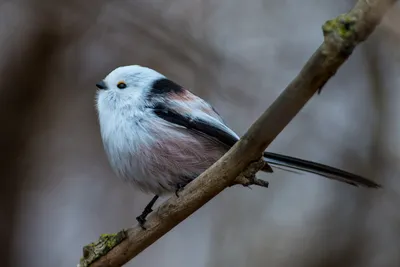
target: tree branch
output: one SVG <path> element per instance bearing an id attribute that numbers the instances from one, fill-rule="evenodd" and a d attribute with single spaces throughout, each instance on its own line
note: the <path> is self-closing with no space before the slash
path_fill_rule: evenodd
<path id="1" fill-rule="evenodd" d="M 366 39 L 380 22 L 385 13 L 397 0 L 359 0 L 351 11 L 327 22 L 323 25 L 324 41 L 308 61 L 298 75 L 287 87 L 278 98 L 250 128 L 246 134 L 219 160 L 197 178 L 187 185 L 183 191 L 179 193 L 179 198 L 172 196 L 150 215 L 146 224 L 147 231 L 138 226 L 123 230 L 114 236 L 122 237 L 116 242 L 111 242 L 104 253 L 98 253 L 98 257 L 91 258 L 93 262 L 89 261 L 88 246 L 85 247 L 86 255 L 81 260 L 80 266 L 103 267 L 112 267 L 121 266 L 137 255 L 181 222 L 227 187 L 231 186 L 232 184 L 249 175 L 245 175 L 241 178 L 236 178 L 252 163 L 258 161 L 266 148 L 317 91 L 322 89 L 326 82 L 332 77 L 358 44 Z M 117 240 L 111 235 L 107 236 L 113 240 Z M 250 172 L 255 172 L 257 167 Z"/>

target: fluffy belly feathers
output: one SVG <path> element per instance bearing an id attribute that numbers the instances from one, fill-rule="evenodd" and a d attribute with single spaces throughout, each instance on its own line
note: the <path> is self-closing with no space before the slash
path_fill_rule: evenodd
<path id="1" fill-rule="evenodd" d="M 143 191 L 160 195 L 175 191 L 178 184 L 186 184 L 198 176 L 222 156 L 228 149 L 215 139 L 205 136 L 198 132 L 179 127 L 165 122 L 158 118 L 154 118 L 148 121 L 141 120 L 140 123 L 135 123 L 126 129 L 118 129 L 119 132 L 108 136 L 117 136 L 126 140 L 108 139 L 105 143 L 105 147 L 112 166 L 118 176 L 134 184 Z M 131 144 L 128 146 L 122 146 L 119 144 Z"/>

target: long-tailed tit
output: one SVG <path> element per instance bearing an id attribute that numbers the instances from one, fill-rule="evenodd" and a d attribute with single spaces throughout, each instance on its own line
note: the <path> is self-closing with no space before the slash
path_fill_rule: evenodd
<path id="1" fill-rule="evenodd" d="M 152 207 L 159 195 L 176 192 L 203 172 L 227 152 L 239 139 L 238 135 L 233 132 L 224 122 L 220 116 L 210 104 L 156 71 L 142 66 L 132 65 L 117 68 L 107 75 L 104 80 L 96 84 L 99 89 L 96 97 L 101 134 L 105 150 L 112 167 L 118 176 L 132 183 L 138 188 L 156 195 L 137 219 L 142 227 Z M 378 184 L 365 178 L 335 168 L 304 160 L 265 151 L 263 157 L 267 164 L 262 170 L 266 172 L 272 172 L 271 166 L 300 170 L 316 174 L 353 185 L 377 188 Z"/>

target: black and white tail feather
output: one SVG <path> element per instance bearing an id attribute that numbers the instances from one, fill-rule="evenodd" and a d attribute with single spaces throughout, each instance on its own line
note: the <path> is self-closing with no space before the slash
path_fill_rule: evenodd
<path id="1" fill-rule="evenodd" d="M 343 182 L 357 187 L 361 186 L 371 188 L 380 188 L 380 185 L 368 179 L 358 175 L 354 174 L 335 168 L 325 165 L 305 160 L 283 155 L 269 152 L 264 152 L 263 156 L 265 161 L 270 165 L 274 167 L 288 171 L 292 171 L 293 168 L 297 170 L 315 174 L 331 179 Z"/>

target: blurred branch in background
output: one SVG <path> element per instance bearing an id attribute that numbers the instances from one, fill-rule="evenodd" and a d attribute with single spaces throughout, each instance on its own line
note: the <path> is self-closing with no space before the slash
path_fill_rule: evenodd
<path id="1" fill-rule="evenodd" d="M 184 31 L 177 31 L 184 22 L 179 19 L 174 20 L 167 23 L 159 17 L 166 15 L 162 14 L 164 7 L 179 9 L 184 7 L 174 5 L 171 2 L 159 3 L 155 6 L 151 6 L 145 5 L 141 2 L 129 2 L 121 5 L 122 14 L 127 14 L 119 24 L 128 23 L 139 33 L 147 37 L 154 42 L 162 46 L 163 50 L 168 51 L 168 55 L 175 61 L 160 62 L 158 58 L 150 59 L 147 64 L 155 66 L 156 65 L 165 64 L 165 70 L 169 72 L 173 68 L 176 61 L 185 66 L 184 70 L 178 69 L 182 72 L 195 70 L 196 75 L 194 84 L 192 88 L 202 91 L 203 96 L 207 95 L 211 89 L 204 85 L 209 83 L 218 79 L 218 68 L 224 56 L 213 49 L 208 42 L 203 29 L 197 29 L 199 33 L 191 35 Z M 195 10 L 197 16 L 202 17 L 202 20 L 197 27 L 203 28 L 209 11 L 207 1 L 199 1 L 197 4 L 193 3 L 194 7 L 184 11 L 192 12 Z M 136 10 L 136 16 L 130 16 L 130 10 Z M 191 13 L 184 15 L 193 17 Z M 240 61 L 236 62 L 239 68 Z"/>
<path id="2" fill-rule="evenodd" d="M 300 73 L 263 115 L 251 126 L 249 130 L 234 147 L 215 164 L 187 186 L 181 193 L 179 198 L 172 197 L 160 206 L 158 210 L 150 216 L 146 224 L 147 230 L 143 231 L 139 226 L 120 231 L 118 237 L 124 237 L 113 241 L 110 246 L 106 246 L 106 251 L 101 252 L 92 250 L 92 256 L 86 248 L 84 257 L 81 261 L 81 266 L 106 266 L 111 267 L 123 265 L 153 243 L 195 211 L 201 207 L 233 182 L 236 177 L 253 161 L 258 159 L 264 149 L 268 146 L 314 94 L 317 90 L 321 90 L 327 81 L 335 74 L 337 70 L 350 55 L 355 47 L 367 38 L 379 23 L 384 14 L 396 1 L 392 0 L 380 1 L 371 1 L 360 0 L 350 12 L 325 23 L 323 27 L 325 39 L 323 43 L 306 64 Z M 100 253 L 94 256 L 93 252 Z"/>
<path id="3" fill-rule="evenodd" d="M 0 157 L 0 174 L 2 185 L 0 189 L 0 236 L 1 240 L 0 247 L 3 257 L 2 266 L 15 266 L 17 260 L 23 261 L 19 255 L 20 251 L 15 249 L 18 243 L 17 220 L 24 192 L 23 188 L 28 184 L 36 184 L 39 180 L 36 176 L 31 180 L 26 179 L 32 165 L 27 154 L 28 147 L 35 137 L 36 131 L 42 127 L 50 113 L 46 103 L 48 93 L 58 89 L 49 90 L 48 81 L 58 75 L 53 68 L 59 58 L 60 53 L 85 30 L 81 22 L 79 27 L 62 27 L 62 21 L 61 10 L 67 6 L 50 1 L 38 0 L 36 1 L 23 1 L 17 2 L 9 1 L 1 4 L 1 15 L 2 23 L 0 39 L 2 50 L 0 72 L 0 122 L 2 126 L 0 132 L 0 146 L 2 150 Z M 29 239 L 25 237 L 23 242 Z M 33 230 L 28 228 L 27 232 Z M 38 244 L 43 241 L 39 239 Z"/>
<path id="4" fill-rule="evenodd" d="M 398 39 L 400 38 L 400 30 L 398 26 L 399 24 L 400 26 L 400 7 L 396 6 L 394 8 L 390 10 L 383 20 L 382 23 L 383 29 L 392 37 Z"/>
<path id="5" fill-rule="evenodd" d="M 9 37 L 15 45 L 11 47 L 3 46 L 3 59 L 0 74 L 0 124 L 2 125 L 0 133 L 0 146 L 2 150 L 0 156 L 0 176 L 2 180 L 0 190 L 0 219 L 1 223 L 0 234 L 0 249 L 5 256 L 2 260 L 2 266 L 13 266 L 10 261 L 11 251 L 14 241 L 15 212 L 18 210 L 19 188 L 24 181 L 25 172 L 23 158 L 24 152 L 32 131 L 35 126 L 32 121 L 36 108 L 41 103 L 47 78 L 49 74 L 49 65 L 60 43 L 58 32 L 54 27 L 54 23 L 44 17 L 39 21 L 35 18 L 34 27 L 25 27 L 22 35 L 14 34 Z M 28 19 L 25 23 L 33 22 Z"/>

